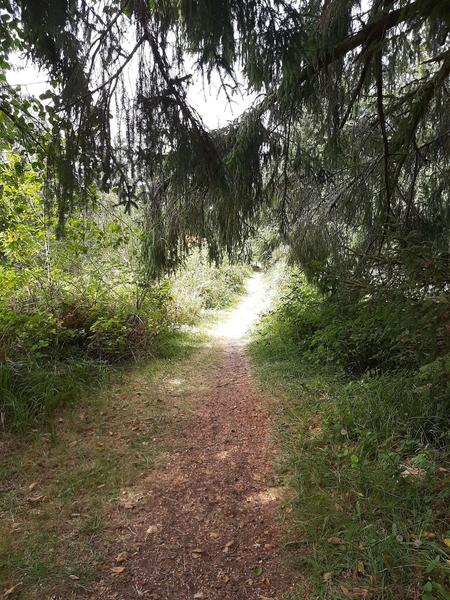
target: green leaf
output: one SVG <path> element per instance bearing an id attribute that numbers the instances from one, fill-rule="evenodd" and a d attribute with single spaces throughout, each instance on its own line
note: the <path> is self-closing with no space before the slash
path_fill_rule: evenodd
<path id="1" fill-rule="evenodd" d="M 428 574 L 432 573 L 440 564 L 440 558 L 441 557 L 437 556 L 429 562 L 426 568 L 425 573 Z"/>

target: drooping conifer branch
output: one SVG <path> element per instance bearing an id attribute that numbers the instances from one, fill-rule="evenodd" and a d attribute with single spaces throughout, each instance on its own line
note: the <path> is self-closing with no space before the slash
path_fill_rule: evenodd
<path id="1" fill-rule="evenodd" d="M 372 251 L 393 252 L 410 229 L 416 243 L 436 243 L 437 230 L 441 251 L 448 243 L 448 234 L 440 225 L 450 202 L 444 181 L 449 172 L 448 160 L 450 117 L 446 100 L 449 70 L 449 21 L 446 0 L 372 1 L 364 10 L 356 0 L 295 0 L 194 0 L 158 2 L 102 0 L 94 5 L 88 0 L 65 0 L 54 12 L 51 0 L 14 0 L 6 6 L 16 21 L 22 48 L 49 73 L 57 89 L 50 99 L 52 134 L 48 152 L 49 175 L 63 221 L 72 204 L 88 201 L 91 185 L 117 190 L 121 202 L 128 207 L 145 203 L 147 220 L 146 254 L 151 276 L 176 265 L 194 243 L 206 240 L 213 259 L 242 252 L 252 227 L 265 217 L 277 224 L 295 255 L 312 272 L 331 268 L 373 277 Z M 233 123 L 217 131 L 208 131 L 187 100 L 187 90 L 198 73 L 209 75 L 217 71 L 225 87 L 230 80 L 260 93 L 256 104 Z"/>

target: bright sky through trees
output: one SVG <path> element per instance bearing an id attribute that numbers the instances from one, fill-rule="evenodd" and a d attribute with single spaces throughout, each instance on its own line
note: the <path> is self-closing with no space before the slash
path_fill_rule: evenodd
<path id="1" fill-rule="evenodd" d="M 239 117 L 253 102 L 256 94 L 249 94 L 242 90 L 231 97 L 227 98 L 217 74 L 213 73 L 211 77 L 211 82 L 203 81 L 198 75 L 194 75 L 194 81 L 188 92 L 188 99 L 190 103 L 198 112 L 207 128 L 212 129 L 223 127 L 233 120 Z M 12 85 L 19 85 L 24 93 L 36 96 L 44 93 L 48 88 L 48 78 L 45 72 L 38 70 L 36 66 L 17 55 L 14 60 L 14 66 L 7 74 L 8 83 Z"/>

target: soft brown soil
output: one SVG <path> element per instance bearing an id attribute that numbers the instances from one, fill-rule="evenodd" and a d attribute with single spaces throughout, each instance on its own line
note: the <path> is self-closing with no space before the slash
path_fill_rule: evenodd
<path id="1" fill-rule="evenodd" d="M 292 577 L 285 572 L 280 544 L 279 510 L 281 489 L 276 487 L 272 467 L 274 449 L 271 442 L 271 426 L 267 403 L 259 394 L 251 377 L 243 345 L 231 342 L 210 352 L 222 352 L 221 365 L 202 373 L 202 352 L 198 356 L 198 369 L 195 376 L 202 385 L 188 391 L 188 404 L 193 407 L 193 414 L 179 436 L 177 448 L 168 458 L 164 466 L 144 476 L 139 498 L 125 500 L 110 513 L 110 525 L 115 530 L 116 544 L 108 565 L 104 565 L 106 575 L 88 596 L 98 600 L 142 598 L 165 600 L 183 600 L 187 599 L 224 600 L 281 599 L 290 588 Z"/>

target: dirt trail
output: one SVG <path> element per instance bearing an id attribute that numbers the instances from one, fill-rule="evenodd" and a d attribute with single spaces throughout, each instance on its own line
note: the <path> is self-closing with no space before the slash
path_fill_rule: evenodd
<path id="1" fill-rule="evenodd" d="M 202 383 L 198 391 L 190 392 L 194 413 L 178 444 L 178 449 L 169 459 L 164 468 L 150 474 L 146 481 L 146 493 L 137 513 L 116 512 L 110 518 L 117 523 L 118 547 L 127 551 L 117 565 L 124 565 L 123 571 L 103 580 L 91 598 L 118 599 L 145 598 L 163 600 L 222 600 L 281 599 L 289 587 L 289 580 L 283 568 L 280 547 L 278 514 L 279 490 L 274 485 L 270 432 L 271 426 L 264 400 L 260 396 L 251 377 L 245 353 L 245 334 L 261 309 L 271 300 L 259 274 L 249 281 L 248 294 L 225 322 L 210 331 L 213 343 L 211 348 L 203 350 L 193 360 L 198 362 L 196 375 Z M 211 371 L 211 365 L 202 373 L 204 353 L 219 353 L 219 366 Z"/>

